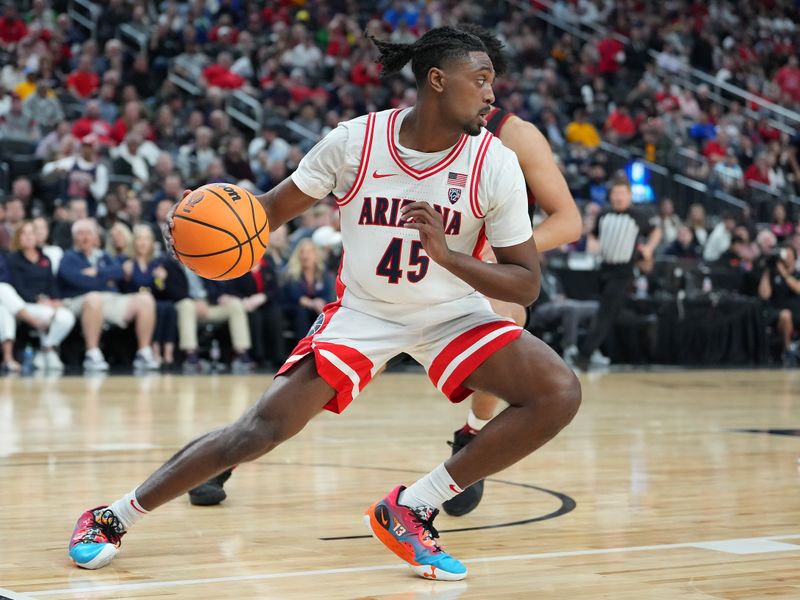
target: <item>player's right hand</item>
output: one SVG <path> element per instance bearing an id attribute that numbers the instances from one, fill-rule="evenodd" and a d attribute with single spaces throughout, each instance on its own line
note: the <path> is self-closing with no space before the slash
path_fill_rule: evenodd
<path id="1" fill-rule="evenodd" d="M 165 223 L 162 227 L 162 234 L 165 244 L 165 249 L 174 260 L 181 262 L 174 250 L 174 240 L 172 236 L 172 230 L 174 226 L 174 215 L 180 201 L 177 201 L 170 209 L 167 214 Z M 184 190 L 181 197 L 181 200 L 193 192 L 191 190 Z"/>

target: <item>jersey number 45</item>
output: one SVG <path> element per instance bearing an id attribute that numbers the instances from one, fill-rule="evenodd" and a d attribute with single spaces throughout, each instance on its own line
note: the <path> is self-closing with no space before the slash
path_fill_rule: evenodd
<path id="1" fill-rule="evenodd" d="M 401 267 L 404 242 L 402 238 L 395 237 L 391 241 L 376 268 L 376 274 L 387 278 L 389 284 L 398 284 L 404 273 Z M 405 276 L 411 283 L 416 283 L 422 280 L 427 273 L 431 258 L 425 255 L 421 241 L 414 239 L 411 243 L 408 267 L 405 271 Z M 411 270 L 414 266 L 417 270 Z"/>

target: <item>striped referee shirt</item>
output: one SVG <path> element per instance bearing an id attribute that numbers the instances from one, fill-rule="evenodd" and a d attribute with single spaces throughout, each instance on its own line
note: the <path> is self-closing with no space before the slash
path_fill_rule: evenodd
<path id="1" fill-rule="evenodd" d="M 639 237 L 647 235 L 652 231 L 653 227 L 646 216 L 633 207 L 621 212 L 607 210 L 599 215 L 593 234 L 600 240 L 602 262 L 606 265 L 629 265 L 633 263 L 636 247 Z"/>

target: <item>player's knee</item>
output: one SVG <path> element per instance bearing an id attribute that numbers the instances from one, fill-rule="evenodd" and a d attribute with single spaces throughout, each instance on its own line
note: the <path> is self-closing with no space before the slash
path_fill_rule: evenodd
<path id="1" fill-rule="evenodd" d="M 539 409 L 539 418 L 543 415 L 549 417 L 554 428 L 558 431 L 570 423 L 578 411 L 582 400 L 582 393 L 580 381 L 572 370 L 565 366 L 553 374 L 553 382 L 548 393 L 543 396 L 547 399 L 542 402 L 536 402 Z"/>
<path id="2" fill-rule="evenodd" d="M 253 460 L 272 450 L 281 443 L 292 437 L 295 433 L 289 424 L 289 419 L 278 416 L 274 416 L 267 418 L 253 409 L 247 413 L 236 423 L 229 428 L 228 437 L 224 445 L 227 456 L 225 462 L 231 464 Z"/>
<path id="3" fill-rule="evenodd" d="M 577 376 L 570 369 L 565 381 L 564 389 L 561 396 L 562 407 L 566 418 L 564 425 L 568 424 L 574 417 L 577 413 L 582 402 L 582 390 L 580 382 Z"/>

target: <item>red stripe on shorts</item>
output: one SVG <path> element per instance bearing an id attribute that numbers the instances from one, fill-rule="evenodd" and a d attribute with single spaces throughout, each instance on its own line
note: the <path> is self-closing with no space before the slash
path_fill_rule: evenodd
<path id="1" fill-rule="evenodd" d="M 443 393 L 454 403 L 460 402 L 469 396 L 474 391 L 461 385 L 479 366 L 495 352 L 520 337 L 522 329 L 517 329 L 502 334 L 479 348 L 469 356 L 451 373 L 442 389 Z"/>
<path id="2" fill-rule="evenodd" d="M 462 333 L 448 343 L 432 362 L 427 375 L 438 389 L 439 380 L 443 373 L 451 362 L 460 354 L 482 338 L 493 331 L 510 325 L 514 325 L 514 321 L 503 320 L 499 320 L 483 324 L 466 331 Z"/>

